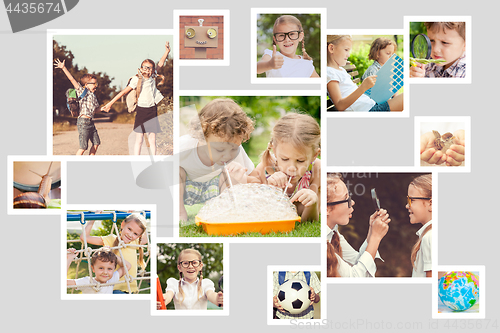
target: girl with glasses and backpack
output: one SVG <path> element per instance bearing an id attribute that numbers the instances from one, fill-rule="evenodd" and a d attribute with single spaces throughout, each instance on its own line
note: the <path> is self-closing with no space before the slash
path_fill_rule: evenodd
<path id="1" fill-rule="evenodd" d="M 348 224 L 354 210 L 353 206 L 355 203 L 346 185 L 339 174 L 331 173 L 327 173 L 327 277 L 374 277 L 376 271 L 375 258 L 381 259 L 378 253 L 378 247 L 383 237 L 387 234 L 390 220 L 389 215 L 386 210 L 381 209 L 372 214 L 369 219 L 369 228 L 367 237 L 359 251 L 355 250 L 338 231 L 338 226 Z"/>
<path id="2" fill-rule="evenodd" d="M 257 74 L 266 73 L 266 77 L 319 77 L 313 65 L 313 60 L 306 52 L 304 44 L 304 30 L 300 21 L 295 17 L 291 15 L 284 15 L 277 18 L 274 24 L 273 31 L 273 50 L 266 49 L 261 59 L 257 64 Z M 295 54 L 300 42 L 302 45 L 302 55 Z"/>
<path id="3" fill-rule="evenodd" d="M 136 104 L 129 108 L 129 112 L 136 111 L 136 116 L 134 124 L 134 130 L 136 137 L 133 151 L 134 155 L 140 155 L 144 137 L 146 135 L 146 143 L 150 150 L 151 155 L 156 155 L 156 133 L 161 133 L 161 128 L 157 116 L 157 105 L 164 97 L 157 88 L 156 84 L 157 70 L 164 66 L 170 50 L 169 42 L 166 42 L 164 54 L 156 65 L 152 59 L 145 59 L 138 70 L 138 74 L 132 77 L 127 86 L 109 102 L 101 108 L 104 111 L 108 112 L 113 104 L 123 96 L 130 93 L 135 94 Z"/>

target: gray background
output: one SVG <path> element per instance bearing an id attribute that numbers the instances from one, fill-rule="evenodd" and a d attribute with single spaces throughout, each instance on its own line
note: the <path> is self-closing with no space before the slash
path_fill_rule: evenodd
<path id="1" fill-rule="evenodd" d="M 328 140 L 323 145 L 329 165 L 396 166 L 412 166 L 413 116 L 445 115 L 470 115 L 472 128 L 472 173 L 440 174 L 439 179 L 439 265 L 487 265 L 488 291 L 485 316 L 491 322 L 465 321 L 466 327 L 490 331 L 498 318 L 498 266 L 494 247 L 498 242 L 498 189 L 497 145 L 493 136 L 499 119 L 495 79 L 499 49 L 493 22 L 497 14 L 477 2 L 473 6 L 467 1 L 425 3 L 393 1 L 389 2 L 361 1 L 350 2 L 326 1 L 292 1 L 272 3 L 268 1 L 237 2 L 221 1 L 210 3 L 214 8 L 231 9 L 230 66 L 180 68 L 180 89 L 203 89 L 208 86 L 224 89 L 313 89 L 317 87 L 294 85 L 278 86 L 250 84 L 250 6 L 255 7 L 327 7 L 327 28 L 403 28 L 404 15 L 472 15 L 473 82 L 469 85 L 411 85 L 411 118 L 394 120 L 328 119 Z M 59 216 L 7 216 L 4 191 L 1 252 L 3 260 L 1 276 L 4 327 L 14 328 L 18 331 L 36 330 L 51 325 L 76 332 L 87 332 L 96 328 L 115 329 L 124 318 L 128 330 L 153 331 L 170 329 L 181 330 L 228 330 L 243 326 L 246 330 L 281 331 L 300 327 L 266 327 L 266 265 L 320 265 L 318 244 L 230 244 L 231 304 L 229 317 L 202 317 L 190 322 L 186 317 L 150 317 L 149 301 L 60 301 L 60 255 L 61 241 Z M 5 11 L 0 11 L 2 119 L 5 127 L 1 132 L 4 155 L 46 155 L 46 138 L 52 134 L 46 132 L 47 66 L 52 60 L 47 58 L 45 29 L 74 28 L 116 29 L 173 28 L 173 9 L 187 9 L 171 2 L 147 1 L 107 1 L 85 0 L 60 18 L 25 32 L 12 34 Z M 461 332 L 462 322 L 431 320 L 431 285 L 414 284 L 402 285 L 334 285 L 321 293 L 322 301 L 328 302 L 327 327 L 343 331 L 390 330 L 401 331 L 398 326 L 415 332 L 455 329 Z M 170 206 L 167 190 L 145 190 L 136 188 L 129 162 L 68 163 L 68 203 L 156 203 L 161 218 L 168 225 Z M 208 8 L 206 1 L 193 0 L 189 4 L 191 8 Z M 7 191 L 11 190 L 10 179 L 3 182 Z M 1 171 L 6 174 L 6 156 Z"/>

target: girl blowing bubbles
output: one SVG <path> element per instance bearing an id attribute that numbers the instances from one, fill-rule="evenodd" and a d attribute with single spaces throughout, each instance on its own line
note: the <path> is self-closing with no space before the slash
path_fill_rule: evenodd
<path id="1" fill-rule="evenodd" d="M 351 77 L 342 66 L 346 65 L 352 46 L 352 40 L 350 35 L 329 35 L 327 41 L 327 49 L 328 53 L 327 64 L 327 89 L 329 97 L 338 111 L 367 111 L 371 112 L 394 111 L 403 111 L 403 95 L 398 95 L 381 104 L 377 104 L 374 100 L 364 94 L 367 90 L 374 86 L 376 82 L 376 74 L 365 78 L 359 87 L 352 81 Z"/>
<path id="2" fill-rule="evenodd" d="M 273 50 L 266 49 L 262 58 L 257 64 L 257 73 L 260 74 L 265 72 L 267 77 L 319 77 L 314 67 L 312 58 L 306 53 L 304 45 L 304 32 L 301 22 L 295 17 L 291 15 L 283 15 L 276 19 L 273 28 Z M 302 43 L 302 56 L 295 54 L 299 43 Z"/>
<path id="3" fill-rule="evenodd" d="M 412 277 L 431 277 L 432 275 L 432 189 L 432 174 L 426 174 L 417 177 L 412 181 L 408 187 L 407 203 L 406 208 L 409 211 L 410 224 L 422 224 L 422 226 L 416 233 L 419 238 L 412 250 L 411 256 L 411 260 L 413 268 Z"/>
<path id="4" fill-rule="evenodd" d="M 144 253 L 142 247 L 139 247 L 139 260 L 137 257 L 137 245 L 144 245 L 148 243 L 146 231 L 146 219 L 140 214 L 133 213 L 123 220 L 121 224 L 120 238 L 113 234 L 106 236 L 89 236 L 95 221 L 88 221 L 85 230 L 87 243 L 103 246 L 107 246 L 112 248 L 119 246 L 122 241 L 126 246 L 120 249 L 125 260 L 130 263 L 131 266 L 127 273 L 133 278 L 137 277 L 137 265 L 139 262 L 141 269 L 145 269 L 143 258 Z M 133 293 L 138 292 L 137 282 L 134 279 L 130 284 L 130 292 L 126 282 L 115 285 L 113 292 L 114 294 Z M 117 256 L 120 256 L 120 251 L 117 249 L 113 251 Z M 124 281 L 124 277 L 123 275 L 119 281 Z M 83 243 L 83 234 L 80 237 Z"/>
<path id="5" fill-rule="evenodd" d="M 273 129 L 268 147 L 261 156 L 261 161 L 256 168 L 261 178 L 261 183 L 272 185 L 284 189 L 292 202 L 297 206 L 297 211 L 303 221 L 318 220 L 320 208 L 320 183 L 321 161 L 317 158 L 320 153 L 320 128 L 316 120 L 309 115 L 294 113 L 289 113 L 277 121 Z"/>
<path id="6" fill-rule="evenodd" d="M 166 293 L 164 294 L 165 304 L 167 304 L 174 299 L 175 310 L 207 310 L 207 300 L 216 305 L 223 306 L 223 294 L 221 291 L 216 294 L 214 284 L 210 279 L 203 279 L 202 269 L 203 267 L 202 257 L 199 251 L 192 249 L 185 249 L 180 252 L 177 262 L 177 267 L 179 271 L 179 280 L 170 277 L 167 281 Z M 198 273 L 200 276 L 198 279 Z"/>

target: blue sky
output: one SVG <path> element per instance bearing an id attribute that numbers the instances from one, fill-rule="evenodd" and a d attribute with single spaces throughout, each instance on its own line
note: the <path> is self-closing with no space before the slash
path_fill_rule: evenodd
<path id="1" fill-rule="evenodd" d="M 143 60 L 149 58 L 157 63 L 165 51 L 165 43 L 169 40 L 171 50 L 168 58 L 173 58 L 173 35 L 56 35 L 52 37 L 61 45 L 65 45 L 67 50 L 70 50 L 74 56 L 74 62 L 81 68 L 86 67 L 91 72 L 104 72 L 114 79 L 111 84 L 123 89 L 131 76 L 135 75 Z"/>

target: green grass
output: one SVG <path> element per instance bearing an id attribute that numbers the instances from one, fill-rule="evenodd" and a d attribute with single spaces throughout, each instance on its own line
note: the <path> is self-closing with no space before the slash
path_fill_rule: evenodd
<path id="1" fill-rule="evenodd" d="M 289 232 L 272 232 L 267 234 L 263 234 L 255 232 L 242 233 L 234 236 L 245 237 L 321 237 L 321 226 L 320 221 L 312 221 L 310 222 L 296 222 L 293 230 Z M 220 237 L 216 235 L 210 235 L 206 233 L 201 225 L 197 226 L 195 223 L 195 216 L 204 204 L 199 204 L 191 206 L 185 206 L 188 216 L 188 222 L 181 222 L 179 229 L 179 237 Z"/>

